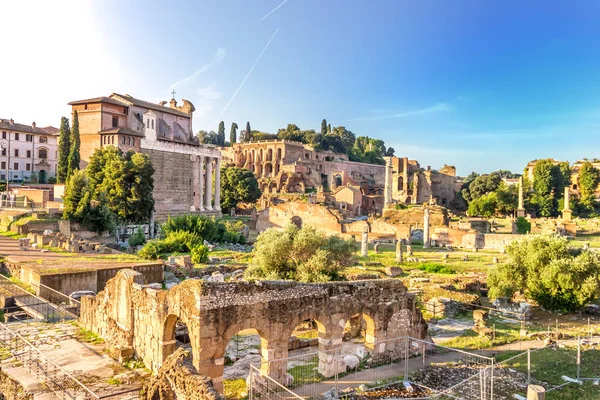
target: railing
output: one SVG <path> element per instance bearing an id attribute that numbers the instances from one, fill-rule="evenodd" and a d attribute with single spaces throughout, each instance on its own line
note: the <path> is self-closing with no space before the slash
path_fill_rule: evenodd
<path id="1" fill-rule="evenodd" d="M 252 364 L 250 367 L 250 383 L 249 398 L 250 400 L 271 399 L 303 399 L 303 398 L 294 393 L 267 375 L 263 373 Z"/>
<path id="2" fill-rule="evenodd" d="M 90 399 L 100 399 L 100 397 L 93 392 L 76 378 L 57 364 L 43 353 L 30 342 L 18 333 L 11 330 L 5 325 L 0 323 L 0 343 L 4 350 L 8 351 L 12 357 L 20 361 L 25 369 L 36 376 L 44 383 L 47 388 L 61 399 L 87 400 Z"/>
<path id="3" fill-rule="evenodd" d="M 361 398 L 363 394 L 373 395 L 385 389 L 386 395 L 402 397 L 406 392 L 405 386 L 412 386 L 413 396 L 424 398 L 441 398 L 457 396 L 466 400 L 492 399 L 494 359 L 476 354 L 441 346 L 419 339 L 407 337 L 376 341 L 370 350 L 364 347 L 344 347 L 281 359 L 264 361 L 261 365 L 261 376 L 269 375 L 269 380 L 275 382 L 279 391 L 285 389 L 285 397 L 272 397 L 274 398 L 347 399 Z M 264 379 L 255 383 L 256 388 L 251 384 L 250 392 L 265 395 Z M 437 379 L 445 374 L 451 379 Z"/>

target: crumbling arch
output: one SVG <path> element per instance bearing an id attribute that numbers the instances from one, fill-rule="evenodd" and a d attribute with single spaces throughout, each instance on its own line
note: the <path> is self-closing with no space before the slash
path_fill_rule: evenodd
<path id="1" fill-rule="evenodd" d="M 163 324 L 162 347 L 162 362 L 164 362 L 168 356 L 172 354 L 178 347 L 182 347 L 191 349 L 193 355 L 194 341 L 189 337 L 190 333 L 187 329 L 187 324 L 175 314 L 169 314 L 166 318 Z M 178 325 L 184 325 L 187 337 L 187 340 L 180 340 L 178 344 Z M 189 346 L 183 346 L 180 344 L 189 344 Z"/>

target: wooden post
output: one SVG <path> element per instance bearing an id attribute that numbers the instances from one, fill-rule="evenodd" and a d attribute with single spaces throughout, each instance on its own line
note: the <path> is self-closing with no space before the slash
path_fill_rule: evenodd
<path id="1" fill-rule="evenodd" d="M 527 400 L 545 400 L 545 396 L 546 392 L 544 387 L 537 385 L 529 385 L 527 391 Z"/>

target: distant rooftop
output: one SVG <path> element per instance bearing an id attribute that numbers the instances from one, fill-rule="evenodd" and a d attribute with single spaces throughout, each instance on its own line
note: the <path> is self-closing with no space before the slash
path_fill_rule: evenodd
<path id="1" fill-rule="evenodd" d="M 34 122 L 30 125 L 16 123 L 11 119 L 0 119 L 0 129 L 5 130 L 16 131 L 21 133 L 25 133 L 43 135 L 51 135 L 53 136 L 58 135 L 59 129 L 51 126 L 45 127 L 37 127 Z"/>

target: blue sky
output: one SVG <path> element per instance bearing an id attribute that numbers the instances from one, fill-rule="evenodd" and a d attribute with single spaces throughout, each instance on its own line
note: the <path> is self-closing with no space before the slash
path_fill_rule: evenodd
<path id="1" fill-rule="evenodd" d="M 23 32 L 23 26 L 30 27 L 24 35 L 2 35 L 0 48 L 15 57 L 0 63 L 0 117 L 53 126 L 68 112 L 67 101 L 121 92 L 153 101 L 168 100 L 170 88 L 196 105 L 194 129 L 216 130 L 218 121 L 235 122 L 242 127 L 248 119 L 254 129 L 272 132 L 292 121 L 304 129 L 318 129 L 322 118 L 362 135 L 380 138 L 396 149 L 396 155 L 418 159 L 423 166 L 457 165 L 459 175 L 503 169 L 521 171 L 530 159 L 550 157 L 572 161 L 600 156 L 600 1 L 590 1 L 392 0 L 289 0 L 276 9 L 284 0 L 126 1 L 109 0 L 93 2 L 52 2 L 0 4 L 0 12 L 16 16 L 3 31 Z"/>

